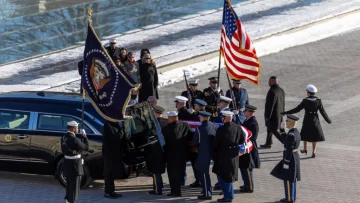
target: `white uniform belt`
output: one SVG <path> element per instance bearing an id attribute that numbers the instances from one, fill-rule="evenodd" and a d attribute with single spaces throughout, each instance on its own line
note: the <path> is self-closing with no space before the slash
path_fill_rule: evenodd
<path id="1" fill-rule="evenodd" d="M 70 156 L 65 155 L 65 158 L 68 159 L 77 159 L 81 158 L 81 155 L 79 154 L 80 155 Z"/>

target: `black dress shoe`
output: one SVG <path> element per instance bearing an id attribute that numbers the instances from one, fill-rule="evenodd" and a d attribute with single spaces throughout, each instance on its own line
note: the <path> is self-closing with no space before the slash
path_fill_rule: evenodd
<path id="1" fill-rule="evenodd" d="M 241 188 L 240 189 L 248 188 L 244 185 L 239 187 Z"/>
<path id="2" fill-rule="evenodd" d="M 313 153 L 312 156 L 312 158 L 315 158 L 315 153 Z"/>
<path id="3" fill-rule="evenodd" d="M 195 182 L 191 184 L 190 183 L 190 187 L 195 188 L 202 187 L 201 184 L 197 183 L 199 182 Z"/>
<path id="4" fill-rule="evenodd" d="M 106 198 L 115 199 L 123 196 L 121 195 L 123 194 L 119 194 L 117 193 L 113 192 L 111 193 L 107 193 L 103 196 Z"/>
<path id="5" fill-rule="evenodd" d="M 240 192 L 245 193 L 253 193 L 253 190 L 249 189 L 244 187 L 245 188 L 241 188 L 240 191 Z"/>
<path id="6" fill-rule="evenodd" d="M 210 197 L 206 196 L 198 196 L 197 198 L 200 200 L 212 200 L 212 199 L 211 195 Z"/>
<path id="7" fill-rule="evenodd" d="M 289 201 L 285 198 L 283 199 L 281 199 L 280 202 L 290 203 L 294 203 L 294 201 Z"/>
<path id="8" fill-rule="evenodd" d="M 171 193 L 166 196 L 170 197 L 181 197 L 181 194 L 173 194 Z"/>
<path id="9" fill-rule="evenodd" d="M 232 200 L 230 200 L 222 198 L 223 199 L 219 199 L 216 201 L 221 202 L 232 202 Z"/>
<path id="10" fill-rule="evenodd" d="M 157 193 L 154 191 L 149 191 L 148 194 L 153 195 L 162 195 L 161 191 L 160 193 Z"/>
<path id="11" fill-rule="evenodd" d="M 307 150 L 300 150 L 301 153 L 303 153 L 307 154 Z"/>
<path id="12" fill-rule="evenodd" d="M 217 183 L 215 184 L 213 189 L 216 190 L 220 190 L 220 186 L 219 183 Z"/>
<path id="13" fill-rule="evenodd" d="M 270 149 L 271 147 L 271 145 L 263 144 L 265 145 L 260 145 L 261 148 L 265 148 Z"/>

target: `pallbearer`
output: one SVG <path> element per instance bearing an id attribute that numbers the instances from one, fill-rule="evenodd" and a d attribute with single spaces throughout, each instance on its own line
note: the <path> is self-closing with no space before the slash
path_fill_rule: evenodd
<path id="1" fill-rule="evenodd" d="M 195 102 L 194 109 L 193 118 L 192 120 L 200 121 L 200 111 L 205 111 L 205 107 L 207 104 L 204 100 L 198 99 L 196 99 Z"/>
<path id="2" fill-rule="evenodd" d="M 198 197 L 198 199 L 203 200 L 212 200 L 212 190 L 210 177 L 209 173 L 209 169 L 212 156 L 212 143 L 214 139 L 217 129 L 217 125 L 209 121 L 211 113 L 204 111 L 199 111 L 201 126 L 197 127 L 194 133 L 193 144 L 197 146 L 198 150 L 198 155 L 197 159 L 195 163 L 195 168 L 199 174 L 200 181 L 203 189 L 203 195 Z"/>
<path id="3" fill-rule="evenodd" d="M 212 117 L 211 119 L 213 122 L 220 123 L 222 122 L 222 116 L 221 112 L 224 111 L 230 111 L 230 110 L 229 106 L 232 100 L 231 98 L 223 96 L 220 96 L 219 104 L 218 108 L 217 113 L 218 116 L 216 117 Z"/>
<path id="4" fill-rule="evenodd" d="M 286 120 L 286 127 L 290 129 L 286 135 L 284 128 L 285 126 L 283 122 L 281 125 L 281 140 L 284 144 L 283 160 L 278 163 L 271 173 L 274 176 L 284 181 L 285 193 L 285 198 L 280 200 L 282 202 L 292 203 L 296 201 L 296 182 L 300 180 L 300 158 L 297 150 L 300 144 L 300 138 L 301 140 L 300 134 L 296 127 L 296 123 L 299 119 L 297 117 L 289 114 Z"/>
<path id="5" fill-rule="evenodd" d="M 178 118 L 181 120 L 190 120 L 192 119 L 192 115 L 193 111 L 192 109 L 186 109 L 186 102 L 189 100 L 185 97 L 181 96 L 176 96 L 175 99 L 175 105 L 177 109 L 178 113 Z"/>
<path id="6" fill-rule="evenodd" d="M 67 203 L 75 203 L 78 197 L 79 191 L 80 189 L 81 177 L 84 173 L 83 170 L 83 159 L 81 158 L 81 154 L 83 151 L 87 151 L 89 147 L 88 142 L 85 131 L 82 129 L 82 136 L 76 135 L 78 132 L 78 124 L 75 120 L 67 123 L 67 132 L 61 139 L 61 148 L 64 155 L 64 160 L 62 168 L 62 171 L 66 177 L 66 194 L 65 199 Z"/>

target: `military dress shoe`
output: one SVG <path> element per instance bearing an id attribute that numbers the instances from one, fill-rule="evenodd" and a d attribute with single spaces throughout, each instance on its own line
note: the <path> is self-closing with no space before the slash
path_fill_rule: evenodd
<path id="1" fill-rule="evenodd" d="M 210 196 L 205 196 L 204 195 L 196 197 L 200 200 L 212 200 L 212 197 Z"/>
<path id="2" fill-rule="evenodd" d="M 153 191 L 149 191 L 148 194 L 153 195 L 162 195 L 162 192 L 156 193 L 158 192 Z"/>
<path id="3" fill-rule="evenodd" d="M 221 202 L 232 202 L 232 200 L 228 199 L 227 199 L 221 198 L 223 199 L 219 199 L 216 201 Z"/>
<path id="4" fill-rule="evenodd" d="M 115 199 L 123 196 L 121 195 L 123 194 L 119 194 L 115 192 L 110 192 L 112 193 L 107 193 L 103 196 L 106 198 Z"/>
<path id="5" fill-rule="evenodd" d="M 215 184 L 213 189 L 216 190 L 220 190 L 220 186 L 219 183 L 217 183 Z"/>
<path id="6" fill-rule="evenodd" d="M 181 194 L 173 194 L 171 193 L 166 196 L 170 197 L 181 197 Z"/>
<path id="7" fill-rule="evenodd" d="M 281 199 L 280 202 L 290 203 L 294 203 L 294 201 L 290 201 L 285 198 L 283 199 Z"/>
<path id="8" fill-rule="evenodd" d="M 244 187 L 245 188 L 241 188 L 240 191 L 240 192 L 245 193 L 253 193 L 253 190 L 252 190 L 248 188 Z"/>
<path id="9" fill-rule="evenodd" d="M 202 185 L 197 182 L 193 182 L 195 183 L 190 184 L 190 187 L 195 188 L 202 187 Z"/>
<path id="10" fill-rule="evenodd" d="M 260 145 L 261 148 L 265 148 L 270 149 L 271 147 L 271 145 L 263 144 L 265 145 Z"/>

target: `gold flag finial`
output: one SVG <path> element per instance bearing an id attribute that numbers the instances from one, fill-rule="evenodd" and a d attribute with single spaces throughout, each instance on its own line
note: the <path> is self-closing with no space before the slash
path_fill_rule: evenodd
<path id="1" fill-rule="evenodd" d="M 92 8 L 88 8 L 88 20 L 91 25 L 92 19 L 91 21 L 92 12 Z"/>

